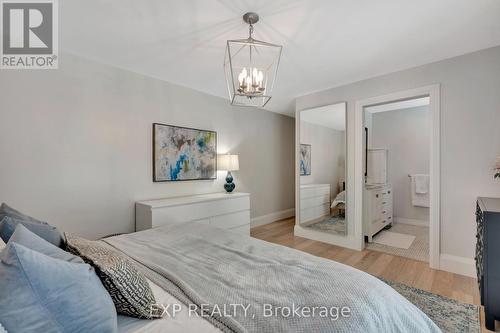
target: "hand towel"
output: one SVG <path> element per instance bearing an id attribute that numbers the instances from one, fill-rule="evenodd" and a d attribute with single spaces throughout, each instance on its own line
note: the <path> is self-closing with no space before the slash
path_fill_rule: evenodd
<path id="1" fill-rule="evenodd" d="M 411 176 L 413 176 L 414 177 L 415 181 L 415 192 L 418 194 L 427 194 L 429 191 L 429 175 L 425 174 L 416 174 Z"/>
<path id="2" fill-rule="evenodd" d="M 429 183 L 428 176 L 426 175 L 410 175 L 411 179 L 411 196 L 412 204 L 413 206 L 422 207 L 430 207 L 430 202 Z M 424 183 L 424 184 L 423 188 L 419 188 L 420 192 L 424 192 L 426 193 L 418 193 L 417 190 L 417 176 L 427 176 L 427 181 L 422 182 Z M 427 190 L 425 191 L 425 187 L 427 187 Z M 424 185 L 427 184 L 426 186 Z"/>

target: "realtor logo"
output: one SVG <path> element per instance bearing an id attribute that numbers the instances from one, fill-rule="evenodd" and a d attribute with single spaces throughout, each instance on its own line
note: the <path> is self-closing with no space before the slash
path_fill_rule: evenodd
<path id="1" fill-rule="evenodd" d="M 0 16 L 2 20 L 1 29 L 1 57 L 0 68 L 5 69 L 56 69 L 58 66 L 58 49 L 57 0 L 32 0 L 28 2 L 16 0 L 0 0 L 0 4 L 1 12 Z"/>

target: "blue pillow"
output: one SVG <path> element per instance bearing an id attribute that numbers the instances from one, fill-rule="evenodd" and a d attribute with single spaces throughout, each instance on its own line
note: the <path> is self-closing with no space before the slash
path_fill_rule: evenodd
<path id="1" fill-rule="evenodd" d="M 0 255 L 0 321 L 8 332 L 92 332 L 113 333 L 117 331 L 117 314 L 112 300 L 91 266 L 84 264 L 77 264 L 55 259 L 27 248 L 12 241 Z"/>
<path id="2" fill-rule="evenodd" d="M 27 215 L 9 206 L 5 203 L 0 204 L 0 220 L 1 220 L 6 216 L 18 219 L 37 223 L 44 224 L 49 224 L 46 222 L 44 222 Z"/>
<path id="3" fill-rule="evenodd" d="M 85 263 L 81 258 L 70 253 L 50 243 L 37 235 L 26 228 L 23 224 L 19 223 L 16 228 L 9 240 L 8 243 L 14 242 L 18 244 L 22 245 L 30 249 L 41 253 L 56 259 L 77 263 Z"/>
<path id="4" fill-rule="evenodd" d="M 31 231 L 47 241 L 59 247 L 63 244 L 62 239 L 60 232 L 54 227 L 47 224 L 42 224 L 14 218 L 6 216 L 0 222 L 0 236 L 6 244 L 14 232 L 18 224 L 21 224 Z"/>

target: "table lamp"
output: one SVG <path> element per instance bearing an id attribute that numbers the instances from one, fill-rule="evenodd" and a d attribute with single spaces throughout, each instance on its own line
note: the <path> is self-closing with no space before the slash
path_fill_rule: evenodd
<path id="1" fill-rule="evenodd" d="M 224 185 L 224 187 L 227 193 L 231 193 L 234 190 L 235 186 L 231 172 L 231 171 L 235 171 L 239 170 L 239 160 L 238 155 L 225 154 L 219 156 L 218 165 L 219 170 L 227 171 L 226 182 Z"/>

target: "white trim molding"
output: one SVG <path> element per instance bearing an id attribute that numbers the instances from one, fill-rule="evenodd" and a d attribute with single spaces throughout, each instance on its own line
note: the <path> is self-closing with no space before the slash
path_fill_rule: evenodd
<path id="1" fill-rule="evenodd" d="M 427 220 L 423 220 L 406 218 L 398 217 L 394 217 L 394 221 L 395 223 L 411 225 L 418 226 L 422 226 L 429 227 L 429 221 Z"/>
<path id="2" fill-rule="evenodd" d="M 440 269 L 446 271 L 462 275 L 476 278 L 476 271 L 474 259 L 470 258 L 460 257 L 447 254 L 440 254 Z"/>
<path id="3" fill-rule="evenodd" d="M 440 179 L 440 146 L 441 142 L 440 133 L 440 85 L 436 84 L 418 88 L 397 92 L 356 101 L 355 110 L 355 117 L 356 137 L 354 141 L 355 145 L 355 161 L 354 165 L 356 174 L 356 180 L 361 180 L 356 183 L 356 196 L 354 209 L 355 211 L 355 230 L 362 227 L 362 214 L 363 206 L 362 202 L 363 180 L 364 178 L 362 169 L 363 161 L 363 140 L 364 118 L 364 107 L 373 106 L 384 104 L 390 102 L 402 101 L 422 97 L 429 97 L 430 101 L 429 108 L 431 116 L 430 165 L 430 217 L 429 226 L 430 230 L 429 245 L 429 264 L 431 268 L 440 269 L 440 190 L 441 186 Z M 357 232 L 356 235 L 362 239 L 362 235 Z"/>
<path id="4" fill-rule="evenodd" d="M 295 210 L 296 209 L 292 208 L 290 209 L 284 210 L 264 215 L 257 217 L 252 218 L 251 221 L 251 225 L 250 223 L 251 228 L 259 226 L 268 224 L 284 219 L 293 217 L 295 214 Z"/>

